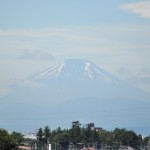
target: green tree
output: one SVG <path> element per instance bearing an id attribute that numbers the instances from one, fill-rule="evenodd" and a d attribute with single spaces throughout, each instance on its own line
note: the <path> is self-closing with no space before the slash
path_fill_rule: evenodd
<path id="1" fill-rule="evenodd" d="M 19 146 L 24 140 L 24 135 L 18 132 L 15 132 L 15 131 L 11 133 L 12 137 L 17 143 Z"/>
<path id="2" fill-rule="evenodd" d="M 43 137 L 44 133 L 43 135 L 43 129 L 41 128 L 39 128 L 36 136 L 37 136 L 37 140 L 41 142 L 43 141 Z"/>
<path id="3" fill-rule="evenodd" d="M 117 142 L 118 146 L 124 144 L 124 134 L 126 131 L 127 130 L 123 128 L 123 129 L 116 128 L 113 132 L 115 137 L 115 141 Z"/>
<path id="4" fill-rule="evenodd" d="M 113 138 L 113 134 L 110 132 L 105 130 L 101 130 L 100 132 L 99 130 L 99 142 L 98 142 L 100 147 L 104 147 L 107 146 L 105 147 L 110 146 L 112 145 Z"/>
<path id="5" fill-rule="evenodd" d="M 132 147 L 136 148 L 137 145 L 138 147 L 138 137 L 135 132 L 131 131 L 126 131 L 124 134 L 124 145 L 128 145 Z"/>
<path id="6" fill-rule="evenodd" d="M 138 137 L 136 133 L 132 131 L 128 131 L 125 129 L 120 129 L 116 128 L 113 133 L 114 133 L 115 137 L 115 139 L 123 145 L 130 146 L 137 149 L 137 147 L 139 147 L 140 146 L 139 139 L 140 138 L 142 137 Z"/>
<path id="7" fill-rule="evenodd" d="M 82 141 L 83 143 L 87 143 L 88 140 L 87 133 L 88 132 L 87 129 L 83 128 L 81 130 L 81 135 Z"/>
<path id="8" fill-rule="evenodd" d="M 43 129 L 44 133 L 43 134 L 45 138 L 49 138 L 51 134 L 50 129 L 48 126 L 45 126 L 44 131 Z"/>
<path id="9" fill-rule="evenodd" d="M 61 132 L 63 133 L 58 133 L 55 137 L 55 141 L 60 143 L 67 142 L 68 142 L 68 133 L 66 132 Z"/>
<path id="10" fill-rule="evenodd" d="M 144 146 L 149 146 L 149 148 L 150 150 L 150 145 L 149 145 L 150 139 L 150 135 L 149 137 L 145 137 L 143 140 L 143 146 L 146 147 Z"/>
<path id="11" fill-rule="evenodd" d="M 75 144 L 81 141 L 81 126 L 80 128 L 81 125 L 79 121 L 76 121 L 72 122 L 72 127 L 69 131 L 69 140 L 73 143 Z"/>
<path id="12" fill-rule="evenodd" d="M 43 133 L 46 145 L 47 144 L 49 144 L 50 136 L 51 135 L 50 128 L 47 126 L 46 125 L 43 131 Z"/>
<path id="13" fill-rule="evenodd" d="M 11 150 L 16 148 L 17 146 L 17 144 L 13 138 L 11 134 L 9 134 L 6 130 L 2 129 L 0 129 L 0 150 Z"/>

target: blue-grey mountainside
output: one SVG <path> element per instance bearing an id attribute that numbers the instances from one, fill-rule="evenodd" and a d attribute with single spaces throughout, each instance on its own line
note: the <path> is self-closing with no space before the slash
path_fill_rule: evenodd
<path id="1" fill-rule="evenodd" d="M 0 112 L 2 121 L 1 124 L 2 127 L 6 127 L 10 129 L 18 129 L 16 128 L 27 129 L 37 127 L 44 125 L 49 125 L 53 127 L 56 127 L 69 124 L 72 120 L 80 120 L 83 122 L 90 122 L 88 121 L 96 122 L 99 126 L 108 127 L 141 127 L 150 126 L 149 117 L 150 110 L 148 109 L 150 106 L 149 94 L 146 93 L 123 81 L 89 61 L 85 59 L 67 59 L 60 62 L 54 66 L 46 70 L 36 74 L 32 76 L 18 84 L 13 85 L 13 92 L 9 95 L 1 98 Z"/>

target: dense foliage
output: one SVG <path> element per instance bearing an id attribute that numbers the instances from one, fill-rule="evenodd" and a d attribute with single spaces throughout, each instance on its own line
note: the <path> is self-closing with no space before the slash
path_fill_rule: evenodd
<path id="1" fill-rule="evenodd" d="M 115 130 L 111 131 L 107 131 L 103 129 L 96 131 L 98 130 L 93 129 L 85 128 L 87 127 L 82 128 L 80 123 L 78 121 L 72 123 L 72 127 L 69 129 L 63 129 L 63 131 L 60 127 L 55 130 L 51 131 L 50 130 L 47 126 L 43 130 L 41 127 L 38 131 L 37 136 L 38 142 L 42 142 L 46 144 L 46 140 L 45 139 L 49 138 L 50 142 L 51 143 L 53 148 L 62 149 L 64 148 L 65 150 L 68 146 L 71 149 L 87 147 L 96 147 L 97 149 L 104 148 L 104 147 L 108 149 L 111 148 L 117 149 L 121 146 L 130 146 L 136 149 L 144 148 L 144 147 L 148 146 L 149 139 L 150 137 L 147 137 L 143 139 L 141 135 L 137 135 L 135 132 L 131 131 L 127 131 L 126 129 L 122 129 L 116 128 Z M 49 133 L 47 137 L 46 136 L 45 132 L 46 128 L 48 128 Z"/>
<path id="2" fill-rule="evenodd" d="M 23 142 L 23 135 L 20 133 L 16 132 L 8 133 L 9 132 L 4 129 L 0 129 L 0 150 L 10 150 L 14 149 L 13 150 L 17 149 L 17 146 Z"/>
<path id="3" fill-rule="evenodd" d="M 79 121 L 73 121 L 70 129 L 64 129 L 62 130 L 59 126 L 56 130 L 51 131 L 49 127 L 47 126 L 43 128 L 39 128 L 37 134 L 37 138 L 36 140 L 30 139 L 24 139 L 23 135 L 21 133 L 15 132 L 9 133 L 5 130 L 4 129 L 0 129 L 0 150 L 17 150 L 17 146 L 19 145 L 23 145 L 24 143 L 28 143 L 32 149 L 45 149 L 47 148 L 49 143 L 52 144 L 52 149 L 63 150 L 69 149 L 71 150 L 76 149 L 80 149 L 86 147 L 94 147 L 97 149 L 118 149 L 122 146 L 130 146 L 135 149 L 139 150 L 140 149 L 149 149 L 149 144 L 150 136 L 144 138 L 143 139 L 141 135 L 137 135 L 135 132 L 126 130 L 125 128 L 121 129 L 117 128 L 112 131 L 107 131 L 101 128 L 97 129 L 92 127 L 92 128 L 87 127 L 82 127 Z"/>

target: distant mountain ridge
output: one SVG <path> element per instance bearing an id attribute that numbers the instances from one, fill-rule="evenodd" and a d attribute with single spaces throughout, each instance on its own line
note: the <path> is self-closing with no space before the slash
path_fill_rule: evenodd
<path id="1" fill-rule="evenodd" d="M 14 85 L 13 89 L 13 93 L 8 96 L 1 98 L 0 114 L 17 114 L 10 119 L 6 117 L 6 120 L 3 120 L 2 126 L 8 126 L 8 128 L 15 128 L 19 127 L 26 128 L 33 128 L 48 124 L 51 126 L 53 119 L 53 126 L 58 127 L 58 122 L 62 119 L 62 124 L 67 122 L 69 123 L 74 120 L 81 120 L 81 122 L 86 122 L 92 121 L 97 123 L 95 124 L 101 124 L 105 129 L 105 126 L 109 127 L 113 126 L 123 126 L 127 127 L 132 126 L 136 126 L 140 127 L 145 126 L 150 126 L 150 124 L 148 120 L 150 111 L 148 108 L 150 107 L 149 95 L 127 83 L 119 79 L 110 73 L 99 67 L 88 60 L 84 59 L 67 59 L 62 61 L 46 70 L 36 74 L 23 81 L 28 84 L 24 86 L 24 83 Z M 42 115 L 42 118 L 36 114 L 49 114 L 50 118 L 46 115 Z M 19 114 L 27 114 L 25 115 L 20 115 L 22 122 L 19 121 Z M 61 118 L 58 120 L 54 118 Z M 26 119 L 28 120 L 26 123 Z"/>

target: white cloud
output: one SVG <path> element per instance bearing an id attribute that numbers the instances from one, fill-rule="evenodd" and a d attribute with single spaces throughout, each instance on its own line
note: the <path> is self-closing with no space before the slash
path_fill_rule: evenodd
<path id="1" fill-rule="evenodd" d="M 133 74 L 128 70 L 125 68 L 121 68 L 117 70 L 116 69 L 115 73 L 120 79 L 125 80 L 123 79 L 127 80 L 131 80 L 129 79 L 133 78 Z"/>
<path id="2" fill-rule="evenodd" d="M 38 52 L 29 52 L 29 51 L 38 50 L 41 52 L 49 52 L 55 55 L 60 54 L 58 55 L 64 54 L 62 55 L 73 54 L 78 54 L 85 53 L 83 54 L 95 53 L 95 54 L 99 53 L 103 53 L 107 54 L 119 52 L 120 53 L 123 49 L 146 48 L 150 48 L 149 40 L 146 44 L 143 39 L 150 37 L 149 33 L 150 31 L 149 26 L 144 24 L 140 25 L 134 24 L 133 25 L 129 24 L 112 24 L 110 25 L 85 26 L 62 28 L 56 28 L 30 29 L 0 29 L 0 56 L 3 60 L 4 56 L 11 56 L 16 55 L 20 56 L 19 52 L 23 49 L 27 49 L 28 51 L 22 54 L 22 58 L 30 57 L 30 59 L 37 57 L 41 58 L 46 57 L 41 55 L 45 55 Z M 42 57 L 37 56 L 39 55 Z"/>
<path id="3" fill-rule="evenodd" d="M 38 60 L 50 60 L 50 61 L 55 59 L 55 58 L 51 53 L 47 52 L 43 52 L 39 50 L 32 51 L 26 50 L 24 50 L 22 54 L 19 58 L 21 59 L 25 59 Z"/>
<path id="4" fill-rule="evenodd" d="M 124 68 L 121 68 L 115 71 L 115 75 L 119 77 L 120 79 L 125 80 L 129 83 L 140 89 L 149 93 L 150 93 L 150 70 L 148 68 L 144 68 L 142 69 L 137 73 L 133 73 L 130 71 Z"/>
<path id="5" fill-rule="evenodd" d="M 122 4 L 120 7 L 121 9 L 127 11 L 137 14 L 142 17 L 146 18 L 150 18 L 150 1 L 148 0 L 146 0 L 144 1 L 132 3 Z"/>

